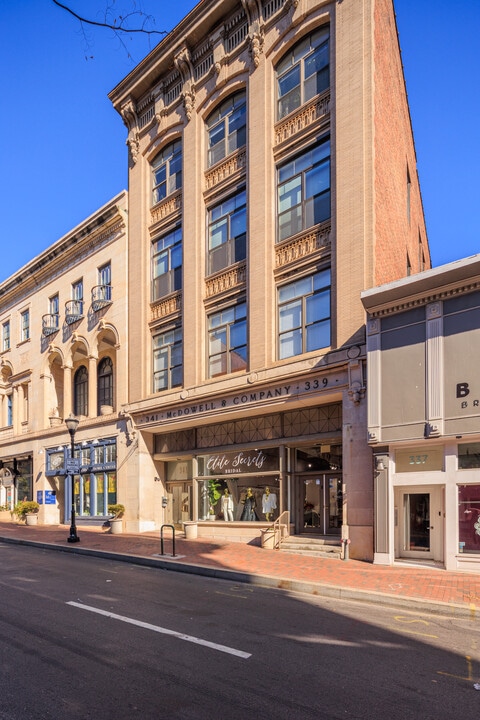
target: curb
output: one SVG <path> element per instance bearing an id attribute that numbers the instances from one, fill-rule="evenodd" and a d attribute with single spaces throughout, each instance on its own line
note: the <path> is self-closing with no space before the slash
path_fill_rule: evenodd
<path id="1" fill-rule="evenodd" d="M 210 566 L 176 562 L 173 558 L 151 557 L 120 553 L 95 549 L 84 548 L 77 546 L 60 546 L 45 542 L 0 536 L 0 544 L 12 544 L 35 547 L 39 549 L 50 550 L 135 564 L 140 566 L 160 569 L 247 584 L 259 587 L 312 595 L 326 598 L 364 603 L 379 604 L 394 609 L 400 609 L 407 612 L 429 614 L 451 618 L 476 619 L 477 609 L 473 603 L 469 605 L 431 601 L 413 597 L 400 596 L 333 585 L 283 578 L 274 576 L 250 574 L 241 571 L 221 569 Z"/>

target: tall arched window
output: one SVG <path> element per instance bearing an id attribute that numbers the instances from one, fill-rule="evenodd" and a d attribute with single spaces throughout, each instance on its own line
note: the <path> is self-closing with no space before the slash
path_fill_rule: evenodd
<path id="1" fill-rule="evenodd" d="M 88 415 L 88 372 L 86 367 L 81 365 L 75 373 L 74 378 L 74 414 L 77 416 L 81 415 L 86 416 Z"/>
<path id="2" fill-rule="evenodd" d="M 208 167 L 210 167 L 228 155 L 246 144 L 246 95 L 244 91 L 232 96 L 222 103 L 209 117 L 207 122 L 208 144 Z"/>
<path id="3" fill-rule="evenodd" d="M 97 413 L 101 414 L 100 406 L 107 406 L 114 407 L 114 394 L 113 371 L 113 362 L 109 357 L 105 357 L 99 362 L 97 373 L 97 388 L 98 408 Z"/>
<path id="4" fill-rule="evenodd" d="M 181 141 L 177 140 L 164 148 L 155 158 L 152 163 L 153 183 L 153 192 L 152 203 L 156 204 L 172 193 L 181 188 L 182 184 L 182 152 Z"/>
<path id="5" fill-rule="evenodd" d="M 277 85 L 277 119 L 281 119 L 317 95 L 328 89 L 329 85 L 329 29 L 328 26 L 321 28 L 299 42 L 291 50 L 282 60 L 276 69 Z"/>

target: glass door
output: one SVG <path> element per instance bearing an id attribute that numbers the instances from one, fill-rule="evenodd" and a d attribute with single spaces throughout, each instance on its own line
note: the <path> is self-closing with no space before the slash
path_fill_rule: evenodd
<path id="1" fill-rule="evenodd" d="M 432 528 L 430 522 L 430 493 L 426 492 L 413 492 L 403 494 L 403 524 L 402 555 L 408 557 L 420 557 L 429 558 L 433 557 L 431 545 L 431 532 Z"/>
<path id="2" fill-rule="evenodd" d="M 324 473 L 316 476 L 302 476 L 299 483 L 301 490 L 300 509 L 302 516 L 300 524 L 301 532 L 325 535 L 331 534 L 335 535 L 340 534 L 342 522 L 342 480 L 341 475 Z"/>

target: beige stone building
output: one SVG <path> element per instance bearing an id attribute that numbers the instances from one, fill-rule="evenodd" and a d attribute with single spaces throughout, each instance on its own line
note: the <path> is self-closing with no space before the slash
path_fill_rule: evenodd
<path id="1" fill-rule="evenodd" d="M 261 527 L 288 510 L 293 533 L 337 539 L 350 537 L 352 558 L 373 558 L 373 466 L 367 436 L 364 310 L 360 291 L 429 268 L 430 261 L 392 0 L 323 1 L 319 0 L 203 0 L 109 95 L 127 125 L 129 150 L 128 317 L 128 410 L 138 431 L 138 449 L 126 466 L 128 488 L 139 488 L 131 505 L 132 529 L 146 530 L 197 519 L 199 532 L 246 539 L 259 536 Z"/>
<path id="2" fill-rule="evenodd" d="M 124 191 L 0 285 L 0 505 L 11 509 L 18 500 L 33 499 L 40 503 L 39 519 L 40 523 L 70 522 L 71 485 L 67 471 L 71 440 L 64 421 L 71 413 L 80 420 L 74 440 L 80 471 L 74 482 L 75 504 L 78 522 L 103 522 L 108 514 L 108 504 L 118 501 L 128 505 L 124 466 L 132 445 L 131 421 L 120 413 L 127 398 L 127 319 L 128 305 L 127 280 L 127 195 Z"/>
<path id="3" fill-rule="evenodd" d="M 369 442 L 375 455 L 375 563 L 392 564 L 396 558 L 437 562 L 448 570 L 478 571 L 480 564 L 480 382 L 478 376 L 478 357 L 480 350 L 480 256 L 476 255 L 423 273 L 364 292 L 361 298 L 368 313 L 367 334 L 368 360 Z"/>

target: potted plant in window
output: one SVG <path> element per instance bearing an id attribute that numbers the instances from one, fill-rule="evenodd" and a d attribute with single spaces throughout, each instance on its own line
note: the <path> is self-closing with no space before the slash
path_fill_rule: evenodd
<path id="1" fill-rule="evenodd" d="M 110 526 L 110 532 L 113 534 L 118 534 L 122 533 L 123 529 L 123 517 L 125 510 L 124 505 L 117 503 L 113 504 L 108 504 L 108 512 L 110 516 L 109 522 Z"/>
<path id="2" fill-rule="evenodd" d="M 38 524 L 38 514 L 40 507 L 39 503 L 35 501 L 29 501 L 25 500 L 18 502 L 15 506 L 14 513 L 20 520 L 25 521 L 26 525 L 34 525 Z"/>
<path id="3" fill-rule="evenodd" d="M 208 484 L 209 515 L 209 520 L 214 521 L 216 518 L 215 510 L 215 506 L 220 498 L 221 496 L 219 489 L 221 486 L 216 479 L 209 479 Z"/>

